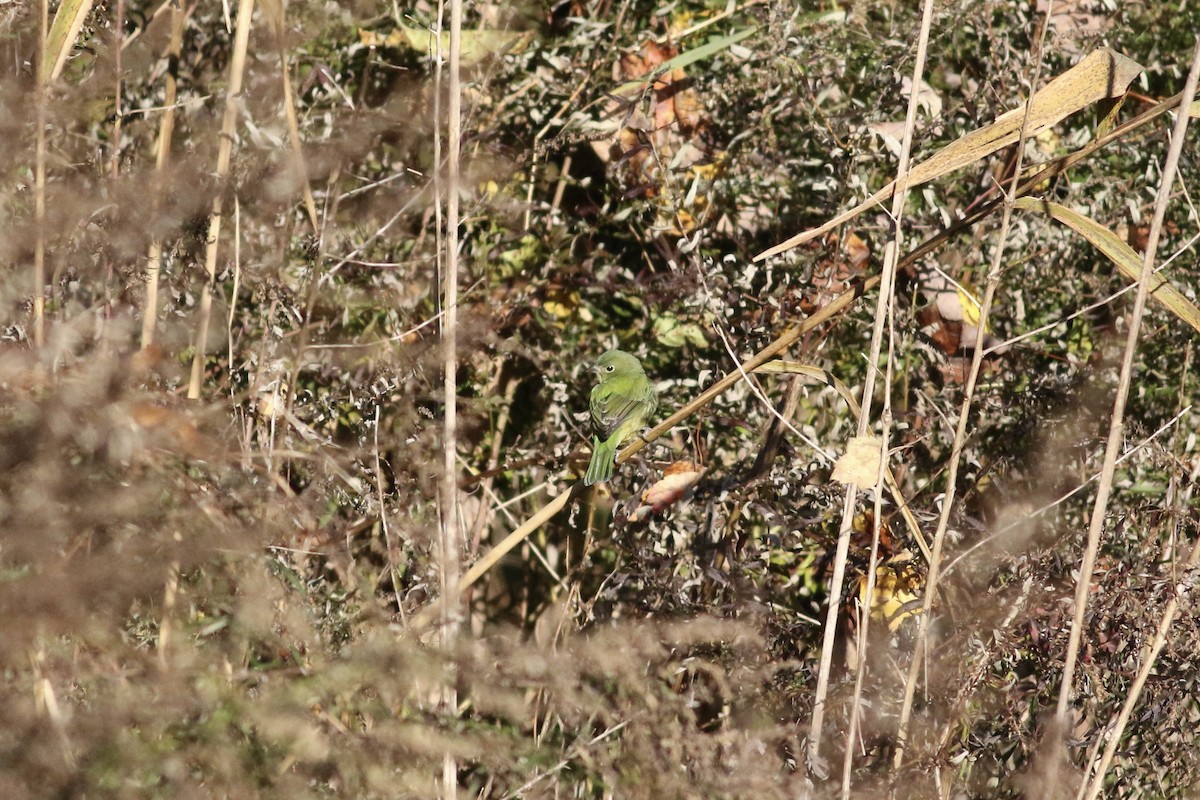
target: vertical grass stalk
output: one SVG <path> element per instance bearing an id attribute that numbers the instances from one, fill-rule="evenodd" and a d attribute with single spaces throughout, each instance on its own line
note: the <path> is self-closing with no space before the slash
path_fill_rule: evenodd
<path id="1" fill-rule="evenodd" d="M 908 171 L 919 94 L 926 58 L 933 8 L 933 0 L 924 0 L 920 32 L 918 36 L 912 82 L 901 149 L 897 167 L 898 178 L 892 205 L 892 235 L 885 246 L 879 291 L 873 323 L 870 355 L 864 383 L 856 436 L 867 437 L 871 428 L 870 419 L 885 323 L 892 308 L 895 277 L 902 236 L 902 216 L 907 193 L 906 175 Z M 837 619 L 859 486 L 850 483 L 846 488 L 835 558 L 835 566 L 829 593 L 830 603 L 825 622 L 808 753 L 810 765 L 818 764 L 825 706 L 837 632 Z M 875 489 L 877 499 L 883 495 L 883 477 L 887 472 L 888 442 L 886 428 L 881 442 L 880 472 Z M 864 630 L 868 625 L 873 599 L 874 579 L 872 562 L 868 576 L 868 591 L 863 622 Z M 842 795 L 848 797 L 852 741 L 848 741 L 843 773 Z M 859 653 L 859 673 L 866 669 L 865 650 Z M 860 694 L 856 691 L 852 719 L 856 718 Z M 877 555 L 877 533 L 876 528 L 872 550 Z M 890 377 L 891 361 L 889 357 L 887 372 Z M 853 735 L 854 721 L 848 734 Z M 876 526 L 880 523 L 878 515 L 874 521 Z"/>
<path id="2" fill-rule="evenodd" d="M 1074 671 L 1082 641 L 1088 596 L 1118 459 L 1124 440 L 1124 419 L 1141 325 L 1153 276 L 1157 249 L 1177 168 L 1184 145 L 1189 120 L 1188 109 L 1195 94 L 1200 73 L 1200 37 L 1198 39 L 1183 94 L 1162 176 L 1144 254 L 1143 263 L 1129 324 L 1113 407 L 1101 474 L 1090 520 L 1086 546 L 1076 585 L 1075 606 L 1055 717 L 1061 725 L 1065 723 L 1072 690 Z M 1151 663 L 1157 650 L 1150 650 L 1145 661 Z M 1095 781 L 1101 780 L 1104 774 L 1100 770 Z"/>
<path id="3" fill-rule="evenodd" d="M 194 352 L 187 395 L 188 399 L 198 399 L 204 372 L 207 340 L 215 281 L 223 207 L 222 198 L 229 172 L 235 130 L 255 0 L 241 0 L 239 4 L 233 56 L 230 67 L 230 77 L 225 100 L 225 105 L 216 171 L 217 187 L 210 216 L 205 261 L 205 283 L 202 290 L 194 342 Z"/>
<path id="4" fill-rule="evenodd" d="M 165 80 L 164 112 L 160 121 L 156 144 L 155 163 L 155 188 L 154 207 L 156 211 L 160 207 L 161 199 L 160 195 L 169 161 L 174 128 L 178 81 L 178 65 L 182 47 L 182 34 L 185 17 L 182 9 L 177 4 L 171 7 L 171 33 L 166 54 L 168 65 Z M 158 293 L 162 261 L 162 241 L 155 236 L 149 247 L 147 258 L 145 298 L 141 334 L 141 347 L 146 348 L 153 345 L 157 321 Z"/>
<path id="5" fill-rule="evenodd" d="M 48 14 L 48 0 L 41 0 L 39 12 L 39 55 L 36 72 L 35 155 L 35 217 L 36 233 L 33 282 L 33 343 L 39 349 L 45 344 L 45 223 L 46 207 L 45 203 L 46 117 L 45 113 L 47 80 Z"/>
<path id="6" fill-rule="evenodd" d="M 982 300 L 973 353 L 946 472 L 946 481 L 941 510 L 931 549 L 931 556 L 913 656 L 906 677 L 892 765 L 897 772 L 903 763 L 908 736 L 916 685 L 922 662 L 921 654 L 926 651 L 933 602 L 937 592 L 942 550 L 956 498 L 958 473 L 967 438 L 967 429 L 984 353 L 984 345 L 989 316 L 999 283 L 1002 264 L 1022 167 L 1023 156 L 1032 117 L 1030 112 L 1040 79 L 1043 49 L 1052 9 L 1052 3 L 1044 11 L 1042 25 L 1035 40 L 1029 94 L 1024 107 L 1024 115 L 1017 143 L 1012 178 L 1004 197 L 1003 214 L 987 276 L 985 292 Z"/>
<path id="7" fill-rule="evenodd" d="M 441 324 L 444 383 L 443 471 L 441 484 L 442 506 L 442 530 L 440 553 L 440 576 L 442 599 L 442 646 L 448 652 L 458 632 L 460 561 L 462 550 L 458 516 L 457 457 L 457 336 L 460 155 L 461 151 L 461 48 L 462 0 L 450 0 L 450 29 L 448 79 L 447 169 L 445 186 L 446 218 L 443 258 L 443 315 Z M 444 800 L 457 798 L 457 764 L 454 755 L 447 749 L 443 759 L 442 794 Z M 454 675 L 451 671 L 445 694 L 446 712 L 453 714 L 457 707 L 457 696 L 454 690 Z M 441 33 L 439 29 L 437 38 L 440 49 Z"/>

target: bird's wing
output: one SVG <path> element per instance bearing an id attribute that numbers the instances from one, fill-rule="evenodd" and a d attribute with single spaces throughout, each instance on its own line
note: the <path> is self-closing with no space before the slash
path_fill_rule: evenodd
<path id="1" fill-rule="evenodd" d="M 656 401 L 652 386 L 646 381 L 644 386 L 639 386 L 632 392 L 620 393 L 605 385 L 596 385 L 591 394 L 590 410 L 594 429 L 597 435 L 603 440 L 609 439 L 624 422 L 637 413 L 650 414 Z"/>

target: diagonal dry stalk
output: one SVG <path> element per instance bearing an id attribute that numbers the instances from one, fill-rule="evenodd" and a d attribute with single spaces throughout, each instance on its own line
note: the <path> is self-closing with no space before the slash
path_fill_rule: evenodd
<path id="1" fill-rule="evenodd" d="M 1023 108 L 1011 110 L 984 127 L 973 130 L 942 148 L 938 152 L 852 208 L 816 227 L 805 231 L 755 256 L 757 262 L 818 237 L 844 224 L 892 196 L 899 189 L 901 180 L 908 189 L 947 175 L 1018 141 L 1023 133 L 1026 137 L 1040 133 L 1070 115 L 1095 102 L 1122 96 L 1129 85 L 1143 70 L 1138 63 L 1110 49 L 1100 49 L 1092 52 L 1072 68 L 1054 78 L 1042 89 L 1033 93 Z"/>
<path id="2" fill-rule="evenodd" d="M 1026 110 L 1018 138 L 1013 176 L 1004 198 L 1002 219 L 987 276 L 984 294 L 981 304 L 972 360 L 964 389 L 964 395 L 946 472 L 946 486 L 934 539 L 915 645 L 905 684 L 899 719 L 893 763 L 894 770 L 898 771 L 903 763 L 917 681 L 928 641 L 932 604 L 937 591 L 942 551 L 957 493 L 958 470 L 967 438 L 967 429 L 984 353 L 984 342 L 992 305 L 999 283 L 1005 250 L 1021 172 L 1024 150 L 1033 122 L 1032 108 L 1040 78 L 1043 50 L 1053 4 L 1045 9 L 1041 27 L 1035 39 L 1035 51 L 1032 57 L 1031 93 L 1025 104 Z"/>
<path id="3" fill-rule="evenodd" d="M 903 240 L 903 209 L 907 197 L 909 164 L 934 6 L 933 0 L 924 0 L 911 82 L 911 86 L 891 211 L 892 231 L 884 250 L 879 292 L 874 316 L 868 365 L 863 388 L 856 437 L 866 437 L 871 431 L 871 411 L 875 390 L 875 377 L 880 361 L 885 324 L 893 317 L 895 280 L 899 253 Z M 808 760 L 810 768 L 820 768 L 819 754 L 825 707 L 838 629 L 837 622 L 859 487 L 850 482 L 846 488 L 829 596 L 809 738 Z M 859 659 L 842 775 L 842 797 L 849 798 L 854 741 L 867 662 L 866 658 L 870 613 L 873 608 L 883 489 L 888 469 L 891 383 L 895 337 L 889 335 L 889 357 L 885 366 L 884 417 L 880 441 L 881 455 L 875 491 L 874 529 L 867 578 L 866 600 L 859 629 Z"/>
<path id="4" fill-rule="evenodd" d="M 46 83 L 56 80 L 61 73 L 93 6 L 93 0 L 63 0 L 56 11 L 53 23 L 49 29 L 48 36 L 44 34 L 41 39 L 45 44 L 40 55 L 39 65 Z M 49 3 L 43 2 L 43 21 L 46 15 L 45 8 Z"/>
<path id="5" fill-rule="evenodd" d="M 1074 671 L 1081 645 L 1089 592 L 1109 499 L 1111 495 L 1117 459 L 1124 440 L 1124 415 L 1131 383 L 1138 339 L 1153 277 L 1157 250 L 1177 168 L 1186 139 L 1189 115 L 1181 112 L 1177 117 L 1159 188 L 1126 339 L 1100 479 L 1089 525 L 1087 543 L 1077 579 L 1075 606 L 1055 718 L 1061 726 L 1065 724 L 1072 691 Z M 1138 677 L 1141 683 L 1135 683 L 1136 691 L 1131 692 L 1121 713 L 1120 726 L 1125 723 L 1145 679 L 1143 672 L 1148 670 L 1161 648 L 1178 600 L 1176 595 L 1164 616 L 1154 644 L 1147 653 Z M 1182 99 L 1183 108 L 1190 106 L 1200 79 L 1200 37 L 1198 37 Z M 1120 734 L 1118 729 L 1113 734 L 1089 791 L 1091 798 L 1097 795 Z"/>
<path id="6" fill-rule="evenodd" d="M 1114 142 L 1126 139 L 1161 116 L 1179 107 L 1182 94 L 1177 94 L 1158 103 L 1141 114 L 1090 142 L 1076 151 L 1062 156 L 1038 167 L 1016 187 L 1015 195 L 1027 195 L 1031 190 L 1049 180 L 1062 174 L 1100 149 Z M 929 237 L 902 258 L 900 266 L 903 268 L 915 263 L 961 234 L 966 232 L 1001 208 L 1006 198 L 999 197 L 980 206 L 942 231 Z"/>
<path id="7" fill-rule="evenodd" d="M 206 355 L 206 343 L 211 316 L 212 298 L 216 277 L 221 225 L 223 216 L 223 193 L 230 169 L 233 143 L 247 54 L 255 0 L 240 0 L 237 17 L 237 23 L 229 83 L 227 88 L 216 170 L 216 189 L 210 214 L 205 260 L 205 281 L 201 294 L 199 311 L 194 339 L 194 352 L 187 394 L 188 399 L 199 399 Z"/>

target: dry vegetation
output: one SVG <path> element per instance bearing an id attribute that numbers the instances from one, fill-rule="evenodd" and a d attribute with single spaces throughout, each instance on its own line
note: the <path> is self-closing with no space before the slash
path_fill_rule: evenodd
<path id="1" fill-rule="evenodd" d="M 890 225 L 887 200 L 830 235 L 755 262 L 755 255 L 847 209 L 895 178 L 921 18 L 913 3 L 580 1 L 466 4 L 461 87 L 429 55 L 435 2 L 260 2 L 242 62 L 236 47 L 239 3 L 97 2 L 65 42 L 61 73 L 44 72 L 38 2 L 0 4 L 3 326 L 0 350 L 0 797 L 436 797 L 521 798 L 1072 797 L 1112 735 L 1118 746 L 1102 778 L 1104 797 L 1194 797 L 1200 790 L 1200 628 L 1191 590 L 1197 537 L 1196 330 L 1158 301 L 1147 305 L 1094 574 L 1080 574 L 1136 294 L 1113 262 L 1071 229 L 1020 208 L 1003 231 L 999 186 L 1017 167 L 1062 159 L 1183 90 L 1200 16 L 1196 4 L 1057 2 L 1043 37 L 1045 2 L 994 0 L 936 4 L 914 127 L 915 162 L 989 123 L 1098 47 L 1110 46 L 1142 65 L 1122 106 L 1092 102 L 1047 130 L 910 191 L 868 430 L 886 420 L 897 492 L 863 489 L 849 509 L 832 464 L 856 430 Z M 1161 114 L 1027 190 L 1091 218 L 1140 254 L 1147 245 L 1175 115 Z M 587 460 L 587 363 L 613 345 L 637 353 L 658 385 L 664 419 L 725 374 L 740 380 L 635 454 L 605 490 L 572 490 Z M 445 116 L 453 90 L 462 96 L 455 506 L 442 502 Z M 1156 251 L 1163 278 L 1197 301 L 1197 134 L 1190 130 Z M 433 624 L 448 558 L 467 569 L 556 497 L 568 502 L 462 593 L 460 632 L 444 642 Z M 998 282 L 965 439 L 953 447 L 974 345 L 970 305 L 948 277 L 981 296 L 995 253 Z M 814 315 L 785 356 L 808 371 L 740 374 L 736 365 Z M 687 461 L 704 469 L 685 495 L 639 511 L 641 492 Z M 981 206 L 991 211 L 915 259 L 904 255 Z M 920 614 L 930 570 L 916 531 L 943 555 L 929 615 Z M 1147 661 L 1153 666 L 1126 725 L 1112 727 Z M 456 518 L 462 546 L 446 556 L 437 543 L 446 513 Z M 1080 580 L 1088 596 L 1080 645 L 1068 642 Z M 1066 714 L 1055 713 L 1067 658 L 1077 656 Z M 876 612 L 862 632 L 866 577 L 873 574 Z M 920 668 L 911 707 L 903 699 L 913 659 Z M 827 690 L 822 731 L 814 730 L 814 699 Z"/>

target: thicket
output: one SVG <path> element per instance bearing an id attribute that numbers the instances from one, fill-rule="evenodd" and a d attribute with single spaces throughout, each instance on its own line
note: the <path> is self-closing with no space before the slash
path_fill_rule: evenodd
<path id="1" fill-rule="evenodd" d="M 1090 217 L 1138 256 L 1146 246 L 1176 113 L 1162 104 L 1184 88 L 1200 13 L 1188 4 L 991 1 L 936 4 L 914 130 L 914 164 L 1001 116 L 1090 53 L 1107 46 L 1141 65 L 1122 103 L 1094 102 L 1046 129 L 909 192 L 883 359 L 868 359 L 885 246 L 894 229 L 889 198 L 829 234 L 764 260 L 754 256 L 854 205 L 895 178 L 922 10 L 910 3 L 638 2 L 467 3 L 459 87 L 439 65 L 436 3 L 259 3 L 243 64 L 235 42 L 242 3 L 111 1 L 50 5 L 48 22 L 82 5 L 81 25 L 56 42 L 36 3 L 0 5 L 3 341 L 0 350 L 0 795 L 7 797 L 437 797 L 451 781 L 465 798 L 828 797 L 892 792 L 899 797 L 1072 797 L 1112 734 L 1120 740 L 1103 782 L 1104 797 L 1189 797 L 1200 791 L 1197 613 L 1191 594 L 1197 537 L 1196 332 L 1183 313 L 1151 298 L 1142 326 L 1118 465 L 1093 573 L 1065 728 L 1054 721 L 1083 557 L 1134 301 L 1133 282 L 1084 236 L 1026 207 L 1008 225 L 965 441 L 954 447 L 981 299 L 1015 169 L 1054 163 L 1117 129 L 1115 140 L 1024 192 Z M 616 345 L 638 356 L 659 389 L 659 422 L 728 374 L 741 379 L 635 455 L 606 487 L 579 491 L 590 445 L 588 364 Z M 453 90 L 463 97 L 457 313 L 455 503 L 442 502 L 448 111 Z M 1155 262 L 1186 304 L 1197 302 L 1196 133 L 1189 129 Z M 886 401 L 895 491 L 861 490 L 848 517 L 833 467 L 857 429 L 856 406 L 874 369 L 873 431 Z M 535 529 L 449 605 L 462 624 L 447 638 L 438 623 L 449 560 L 467 569 L 541 509 L 570 491 L 566 508 Z M 814 317 L 774 369 L 741 376 L 737 365 Z M 924 616 L 930 544 L 952 487 L 938 582 Z M 822 663 L 829 670 L 819 759 L 812 725 Z M 1154 665 L 1126 725 L 1113 726 L 1148 657 Z M 438 545 L 446 514 L 454 514 L 462 546 L 447 554 Z M 645 507 L 667 473 L 682 489 Z M 1161 652 L 1146 652 L 1175 601 Z M 911 707 L 903 699 L 914 658 L 920 668 Z M 992 213 L 935 239 L 989 202 Z M 1118 127 L 1157 107 L 1169 112 L 1129 129 Z"/>

